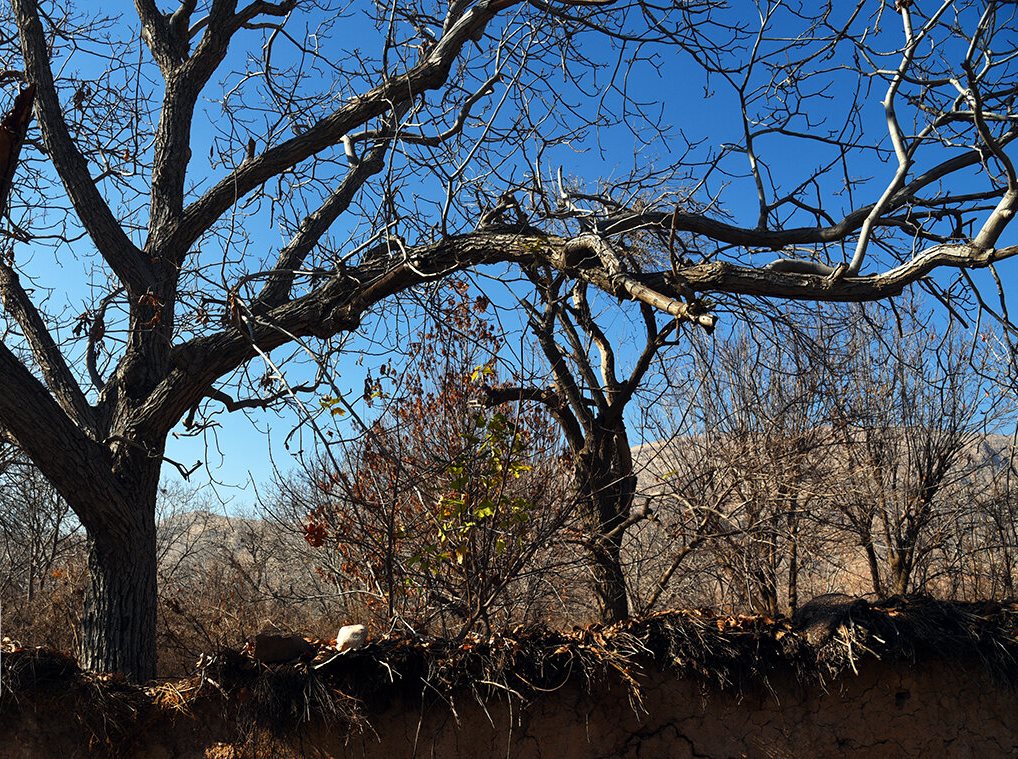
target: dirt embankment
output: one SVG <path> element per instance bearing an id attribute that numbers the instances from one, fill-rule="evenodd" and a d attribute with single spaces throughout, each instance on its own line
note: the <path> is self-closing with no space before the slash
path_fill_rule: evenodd
<path id="1" fill-rule="evenodd" d="M 1018 710 L 1015 608 L 996 606 L 874 607 L 856 604 L 795 623 L 757 618 L 719 619 L 686 614 L 659 617 L 614 628 L 563 633 L 536 632 L 466 643 L 389 641 L 315 669 L 311 661 L 267 669 L 237 654 L 210 658 L 194 679 L 142 690 L 79 672 L 71 662 L 37 653 L 5 654 L 4 673 L 14 687 L 0 697 L 0 757 L 86 757 L 105 753 L 146 759 L 272 757 L 540 757 L 548 759 L 591 757 L 1018 757 Z"/>

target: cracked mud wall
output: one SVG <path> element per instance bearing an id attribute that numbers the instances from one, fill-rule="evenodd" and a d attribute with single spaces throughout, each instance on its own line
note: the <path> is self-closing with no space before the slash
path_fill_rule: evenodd
<path id="1" fill-rule="evenodd" d="M 867 661 L 858 675 L 850 673 L 821 685 L 803 685 L 789 676 L 738 694 L 719 692 L 698 682 L 659 672 L 646 672 L 641 679 L 642 707 L 630 703 L 628 690 L 618 683 L 597 683 L 588 691 L 572 682 L 523 704 L 517 699 L 491 699 L 483 709 L 469 693 L 462 693 L 448 705 L 435 698 L 425 707 L 397 703 L 367 716 L 370 724 L 349 734 L 342 728 L 311 725 L 301 736 L 281 741 L 239 735 L 239 722 L 221 714 L 221 706 L 196 704 L 189 714 L 155 709 L 140 715 L 128 741 L 118 743 L 122 755 L 147 759 L 234 759 L 277 756 L 465 759 L 479 757 L 539 757 L 543 759 L 695 757 L 1018 757 L 1018 694 L 992 681 L 979 663 L 910 665 Z M 75 718 L 74 700 L 55 696 L 0 719 L 0 756 L 21 759 L 52 756 L 67 759 L 97 755 L 98 748 Z"/>

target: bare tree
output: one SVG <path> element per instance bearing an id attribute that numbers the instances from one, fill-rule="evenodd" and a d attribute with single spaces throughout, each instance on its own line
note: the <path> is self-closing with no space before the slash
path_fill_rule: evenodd
<path id="1" fill-rule="evenodd" d="M 529 326 L 550 369 L 551 385 L 501 386 L 487 389 L 488 404 L 522 401 L 543 405 L 559 425 L 571 454 L 574 497 L 590 523 L 585 543 L 594 569 L 594 589 L 602 621 L 615 623 L 629 616 L 629 595 L 622 560 L 622 546 L 628 529 L 651 514 L 647 508 L 634 510 L 637 482 L 626 416 L 659 352 L 670 343 L 679 322 L 673 319 L 660 324 L 657 312 L 649 305 L 641 305 L 641 344 L 630 362 L 621 355 L 613 337 L 595 319 L 586 284 L 578 281 L 570 292 L 562 292 L 566 277 L 548 269 L 530 272 L 537 291 L 537 306 L 524 302 L 529 318 Z M 712 329 L 713 318 L 705 313 L 700 319 Z"/>
<path id="2" fill-rule="evenodd" d="M 679 539 L 663 577 L 670 581 L 680 563 L 693 575 L 712 578 L 713 588 L 702 595 L 707 601 L 754 607 L 768 614 L 796 610 L 801 589 L 870 591 L 878 596 L 922 592 L 954 596 L 999 593 L 1010 561 L 1009 494 L 1010 447 L 999 433 L 1013 423 L 1013 402 L 1000 382 L 999 368 L 988 348 L 995 334 L 984 330 L 972 336 L 903 300 L 891 313 L 857 308 L 824 313 L 811 321 L 799 317 L 768 340 L 768 330 L 748 330 L 704 356 L 699 365 L 703 377 L 670 400 L 681 410 L 681 422 L 653 446 L 656 512 Z M 665 592 L 661 581 L 649 596 L 651 604 Z M 696 578 L 683 578 L 687 591 Z"/>
<path id="3" fill-rule="evenodd" d="M 972 509 L 966 513 L 970 520 L 955 520 L 951 534 L 955 537 L 956 555 L 947 557 L 947 562 L 953 563 L 957 569 L 950 573 L 952 580 L 951 590 L 957 595 L 973 598 L 997 597 L 1012 598 L 1016 595 L 1015 571 L 1018 564 L 1018 498 L 1016 452 L 1013 440 L 998 438 L 980 446 L 985 463 Z M 977 488 L 973 488 L 968 492 L 961 493 L 963 498 Z"/>
<path id="4" fill-rule="evenodd" d="M 832 440 L 826 421 L 830 401 L 830 368 L 821 349 L 834 318 L 829 314 L 767 331 L 743 331 L 729 342 L 701 351 L 694 368 L 698 383 L 670 400 L 683 408 L 685 423 L 669 441 L 660 443 L 661 495 L 680 513 L 699 515 L 686 542 L 711 553 L 719 580 L 719 589 L 736 608 L 748 606 L 766 614 L 795 613 L 803 564 L 817 552 L 823 535 L 816 527 L 816 518 L 834 484 L 830 462 Z M 669 507 L 663 504 L 658 511 L 664 515 Z"/>
<path id="5" fill-rule="evenodd" d="M 80 547 L 80 526 L 67 504 L 34 466 L 27 462 L 15 460 L 0 476 L 0 550 L 6 574 L 0 582 L 0 594 L 8 601 L 14 596 L 19 596 L 30 605 L 38 594 L 45 593 L 53 571 L 61 562 Z M 8 603 L 7 608 L 9 614 L 12 606 Z"/>
<path id="6" fill-rule="evenodd" d="M 849 373 L 838 395 L 834 426 L 840 438 L 838 449 L 846 456 L 842 485 L 833 501 L 844 516 L 853 536 L 865 550 L 875 594 L 905 594 L 913 588 L 915 575 L 938 546 L 938 523 L 972 507 L 975 491 L 988 483 L 980 477 L 989 462 L 979 449 L 987 437 L 997 432 L 1010 407 L 1008 396 L 995 392 L 988 373 L 987 354 L 978 336 L 964 337 L 955 326 L 943 332 L 911 309 L 899 309 L 896 328 L 870 321 L 861 323 L 848 347 L 853 353 Z"/>
<path id="7" fill-rule="evenodd" d="M 569 278 L 699 325 L 713 293 L 826 301 L 864 301 L 898 296 L 912 282 L 954 298 L 930 273 L 992 266 L 1018 252 L 998 244 L 1018 205 L 1018 179 L 1008 152 L 1015 138 L 1013 4 L 946 2 L 935 8 L 821 5 L 807 15 L 778 2 L 760 6 L 751 26 L 740 9 L 693 2 L 458 0 L 446 3 L 354 4 L 345 16 L 323 2 L 187 0 L 163 12 L 154 0 L 136 0 L 134 20 L 107 19 L 93 7 L 13 0 L 0 45 L 4 84 L 28 84 L 20 104 L 34 100 L 38 132 L 29 132 L 9 203 L 9 247 L 0 258 L 5 323 L 0 351 L 0 423 L 74 509 L 89 535 L 91 577 L 82 647 L 84 665 L 144 679 L 155 671 L 156 586 L 154 505 L 168 434 L 182 420 L 199 429 L 211 408 L 258 409 L 292 398 L 272 353 L 289 345 L 300 355 L 335 351 L 377 303 L 457 270 L 495 263 L 549 266 Z M 588 143 L 599 130 L 626 129 L 639 140 L 675 138 L 627 83 L 680 52 L 709 87 L 729 87 L 742 133 L 732 145 L 693 144 L 664 169 L 641 164 L 631 177 L 587 194 L 550 189 L 542 158 L 557 145 Z M 88 305 L 78 318 L 40 299 L 22 251 L 50 246 L 65 260 L 80 260 Z M 760 214 L 744 227 L 726 220 L 716 184 L 746 159 Z M 803 171 L 775 172 L 764 151 L 770 138 L 817 148 L 820 158 Z M 635 268 L 619 247 L 634 234 L 657 235 L 672 253 L 668 262 Z M 8 145 L 20 144 L 28 123 L 21 104 L 3 127 Z M 853 91 L 827 117 L 817 101 L 835 85 Z M 864 105 L 880 96 L 886 118 L 876 132 L 864 121 Z M 268 221 L 284 231 L 278 245 L 253 232 Z M 788 256 L 763 267 L 753 253 L 784 249 Z M 1 177 L 13 177 L 17 150 L 4 153 Z"/>

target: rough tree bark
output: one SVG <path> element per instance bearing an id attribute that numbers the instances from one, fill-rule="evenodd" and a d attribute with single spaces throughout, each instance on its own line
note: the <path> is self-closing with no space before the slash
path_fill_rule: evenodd
<path id="1" fill-rule="evenodd" d="M 612 623 L 627 619 L 630 607 L 625 572 L 622 561 L 622 547 L 626 529 L 633 523 L 630 519 L 636 490 L 636 479 L 625 425 L 619 421 L 594 433 L 589 441 L 589 450 L 581 451 L 576 468 L 579 501 L 594 518 L 594 527 L 589 539 L 595 580 L 594 589 L 602 622 Z"/>
<path id="2" fill-rule="evenodd" d="M 157 659 L 156 642 L 157 593 L 155 557 L 156 553 L 155 496 L 140 492 L 123 524 L 109 526 L 91 534 L 88 543 L 89 582 L 82 629 L 81 666 L 94 671 L 123 673 L 131 680 L 142 682 L 155 676 Z M 79 501 L 75 504 L 78 509 L 86 509 L 90 506 Z"/>

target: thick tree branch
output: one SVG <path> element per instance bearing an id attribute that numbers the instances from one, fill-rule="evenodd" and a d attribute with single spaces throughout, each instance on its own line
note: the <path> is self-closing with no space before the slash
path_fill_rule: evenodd
<path id="1" fill-rule="evenodd" d="M 920 140 L 916 140 L 906 147 L 906 139 L 899 124 L 895 101 L 899 90 L 913 61 L 917 46 L 951 4 L 945 1 L 932 15 L 917 34 L 913 33 L 911 15 L 907 3 L 900 8 L 906 41 L 900 64 L 890 83 L 886 94 L 882 102 L 889 135 L 898 163 L 892 179 L 868 214 L 861 227 L 855 250 L 845 272 L 853 276 L 858 274 L 864 261 L 873 230 L 891 202 L 899 193 L 913 164 L 914 154 Z"/>
<path id="2" fill-rule="evenodd" d="M 578 282 L 573 290 L 573 311 L 581 328 L 588 334 L 598 348 L 601 358 L 601 372 L 602 382 L 605 389 L 606 405 L 610 405 L 615 394 L 619 388 L 619 382 L 617 377 L 615 353 L 607 337 L 594 320 L 590 310 L 586 295 L 587 284 Z"/>
<path id="3" fill-rule="evenodd" d="M 94 434 L 96 430 L 94 410 L 88 402 L 77 381 L 67 365 L 59 348 L 55 343 L 46 324 L 23 288 L 15 271 L 4 262 L 0 262 L 0 301 L 5 309 L 17 322 L 30 346 L 36 362 L 48 386 L 59 403 L 78 426 Z"/>
<path id="4" fill-rule="evenodd" d="M 687 267 L 679 271 L 629 275 L 609 271 L 588 257 L 577 257 L 578 247 L 589 252 L 590 234 L 570 240 L 552 235 L 494 231 L 466 234 L 409 251 L 405 259 L 385 270 L 363 267 L 342 271 L 313 292 L 258 315 L 240 315 L 237 325 L 217 334 L 196 338 L 171 350 L 171 373 L 148 398 L 137 421 L 167 431 L 206 394 L 214 381 L 262 351 L 270 351 L 297 337 L 327 337 L 357 328 L 366 312 L 383 299 L 417 285 L 469 267 L 502 262 L 548 265 L 616 294 L 656 307 L 664 302 L 662 311 L 701 323 L 678 298 L 691 291 L 714 292 L 833 302 L 860 302 L 892 297 L 937 267 L 982 267 L 1018 254 L 1018 247 L 978 252 L 967 246 L 937 246 L 885 274 L 836 280 L 812 275 L 786 273 L 715 263 Z M 579 415 L 589 412 L 578 397 L 573 410 Z M 555 347 L 541 345 L 552 350 L 549 360 L 555 364 Z M 619 286 L 630 281 L 635 287 Z"/>
<path id="5" fill-rule="evenodd" d="M 605 413 L 608 407 L 608 396 L 612 387 L 607 383 L 599 382 L 586 349 L 568 314 L 556 303 L 547 306 L 554 311 L 571 350 L 571 358 L 582 380 L 586 385 L 593 404 L 601 414 Z M 533 330 L 542 329 L 547 333 L 547 339 L 553 341 L 555 336 L 550 326 L 537 325 L 532 322 L 531 326 Z M 577 389 L 576 397 L 586 400 L 581 392 Z"/>
<path id="6" fill-rule="evenodd" d="M 604 237 L 594 233 L 586 233 L 564 242 L 556 260 L 548 260 L 550 264 L 621 299 L 637 301 L 669 314 L 679 320 L 697 323 L 710 332 L 715 327 L 715 318 L 695 302 L 687 304 L 680 299 L 680 293 L 672 288 L 655 289 L 647 285 L 648 278 L 644 275 L 626 273 L 611 245 Z"/>
<path id="7" fill-rule="evenodd" d="M 1001 199 L 996 207 L 984 223 L 973 241 L 973 246 L 988 248 L 996 244 L 1004 230 L 1013 220 L 1018 209 L 1018 190 L 1012 188 L 1007 191 Z M 1002 260 L 998 258 L 994 260 Z"/>
<path id="8" fill-rule="evenodd" d="M 11 264 L 0 259 L 0 303 L 20 326 L 46 381 L 54 395 L 78 426 L 95 434 L 94 411 L 88 403 L 42 318 L 19 281 L 19 277 Z M 35 91 L 32 85 L 18 94 L 11 111 L 0 123 L 0 218 L 6 214 L 8 197 L 17 167 L 20 150 L 30 122 Z"/>
<path id="9" fill-rule="evenodd" d="M 77 504 L 91 503 L 95 510 L 75 510 L 90 535 L 102 534 L 93 531 L 114 524 L 115 496 L 121 495 L 119 486 L 110 474 L 113 468 L 108 450 L 85 434 L 60 408 L 47 390 L 21 363 L 5 344 L 0 343 L 0 385 L 4 390 L 0 394 L 0 425 L 10 433 L 24 451 L 69 502 Z M 82 498 L 84 492 L 91 497 Z"/>
<path id="10" fill-rule="evenodd" d="M 298 230 L 279 254 L 276 264 L 256 302 L 256 308 L 277 306 L 287 298 L 293 283 L 294 271 L 302 265 L 308 255 L 337 218 L 346 211 L 357 193 L 370 178 L 384 168 L 384 159 L 388 143 L 382 142 L 371 149 L 357 165 L 351 169 L 332 193 L 318 209 L 304 218 Z"/>
<path id="11" fill-rule="evenodd" d="M 36 109 L 46 148 L 81 222 L 98 250 L 124 284 L 136 291 L 144 291 L 152 280 L 152 268 L 118 223 L 89 172 L 87 162 L 73 141 L 63 117 L 51 71 L 44 32 L 39 16 L 36 0 L 11 0 L 19 32 L 28 80 L 37 87 Z"/>
<path id="12" fill-rule="evenodd" d="M 541 279 L 531 270 L 530 279 L 538 289 L 545 304 L 543 313 L 538 313 L 534 307 L 523 301 L 529 313 L 529 324 L 551 369 L 557 389 L 557 394 L 565 401 L 583 433 L 579 438 L 580 446 L 573 449 L 574 453 L 582 449 L 583 438 L 587 432 L 593 429 L 596 416 L 588 406 L 588 401 L 569 368 L 566 358 L 555 337 L 554 327 L 560 308 L 558 302 L 561 277 L 554 278 L 548 273 Z M 589 400 L 590 405 L 598 405 L 598 399 Z"/>
<path id="13" fill-rule="evenodd" d="M 893 297 L 937 268 L 984 268 L 1018 254 L 1018 246 L 985 250 L 966 244 L 933 246 L 899 266 L 880 274 L 858 277 L 834 278 L 810 274 L 787 273 L 772 270 L 740 267 L 722 261 L 683 268 L 674 274 L 666 272 L 640 276 L 648 287 L 668 292 L 671 286 L 685 287 L 697 292 L 720 292 L 774 298 L 828 302 L 868 302 Z"/>
<path id="14" fill-rule="evenodd" d="M 334 112 L 300 134 L 243 163 L 186 209 L 167 244 L 174 251 L 185 251 L 228 209 L 237 201 L 269 179 L 320 152 L 341 143 L 344 136 L 389 111 L 403 107 L 424 93 L 444 84 L 462 47 L 480 35 L 490 20 L 501 11 L 515 4 L 520 0 L 484 0 L 460 15 L 424 59 L 405 73 L 390 78 L 365 93 L 350 100 Z"/>
<path id="15" fill-rule="evenodd" d="M 166 78 L 172 71 L 187 58 L 187 49 L 186 27 L 183 39 L 178 35 L 179 27 L 170 25 L 168 17 L 158 10 L 155 0 L 135 0 L 135 5 L 142 27 L 141 36 Z M 194 2 L 190 2 L 193 11 Z M 178 12 L 184 8 L 182 5 Z"/>
<path id="16" fill-rule="evenodd" d="M 232 38 L 243 26 L 258 15 L 285 16 L 295 7 L 295 0 L 275 4 L 261 0 L 255 0 L 237 12 L 237 0 L 213 0 L 207 28 L 192 56 L 188 56 L 186 36 L 180 36 L 183 23 L 171 24 L 170 20 L 155 11 L 151 0 L 138 0 L 139 13 L 153 35 L 153 51 L 163 70 L 166 87 L 156 138 L 152 181 L 149 248 L 153 251 L 161 245 L 167 234 L 179 222 L 183 207 L 186 175 L 191 153 L 191 132 L 195 107 L 201 92 L 225 58 Z M 189 245 L 172 250 L 171 260 L 178 266 Z"/>

